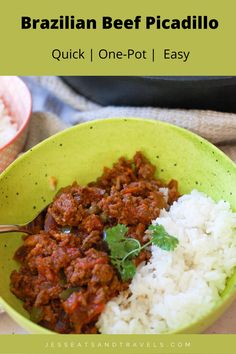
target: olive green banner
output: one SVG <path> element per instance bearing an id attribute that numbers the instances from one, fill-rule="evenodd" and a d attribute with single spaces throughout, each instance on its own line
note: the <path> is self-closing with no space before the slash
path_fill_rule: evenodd
<path id="1" fill-rule="evenodd" d="M 160 1 L 152 0 L 143 1 L 125 0 L 114 1 L 106 0 L 93 1 L 89 0 L 80 1 L 42 0 L 38 1 L 26 0 L 12 1 L 5 1 L 0 13 L 0 32 L 1 36 L 0 75 L 179 75 L 236 75 L 236 48 L 235 44 L 236 24 L 235 18 L 236 8 L 235 0 L 218 1 L 212 0 L 164 0 Z"/>
<path id="2" fill-rule="evenodd" d="M 6 335 L 0 337 L 1 342 L 0 347 L 0 354 L 63 354 L 67 353 L 86 354 L 110 354 L 114 353 L 119 354 L 207 354 L 234 354 L 236 345 L 236 335 L 131 335 L 48 335 L 30 335 L 32 336 L 16 335 L 12 336 Z"/>

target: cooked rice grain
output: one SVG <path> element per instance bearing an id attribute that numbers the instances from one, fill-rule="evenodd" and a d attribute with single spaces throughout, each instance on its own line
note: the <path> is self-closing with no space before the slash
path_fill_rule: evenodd
<path id="1" fill-rule="evenodd" d="M 2 99 L 0 97 L 0 148 L 4 147 L 6 144 L 10 142 L 12 138 L 16 135 L 17 131 L 17 125 L 9 114 L 5 105 Z"/>
<path id="2" fill-rule="evenodd" d="M 224 290 L 227 278 L 231 275 L 236 264 L 236 214 L 231 211 L 228 203 L 221 200 L 217 203 L 202 193 L 195 190 L 190 194 L 185 195 L 172 205 L 169 212 L 162 210 L 161 215 L 153 223 L 162 224 L 169 234 L 176 236 L 179 240 L 179 244 L 173 252 L 167 252 L 152 245 L 152 256 L 148 264 L 140 264 L 127 292 L 121 293 L 118 297 L 107 303 L 105 310 L 100 317 L 97 326 L 101 333 L 121 334 L 142 333 L 160 333 L 174 331 L 184 327 L 196 321 L 213 308 L 220 298 L 220 293 Z"/>

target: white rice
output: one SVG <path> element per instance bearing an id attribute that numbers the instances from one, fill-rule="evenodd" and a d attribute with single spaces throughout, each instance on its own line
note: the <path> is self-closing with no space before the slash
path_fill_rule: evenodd
<path id="1" fill-rule="evenodd" d="M 236 264 L 236 214 L 231 211 L 228 203 L 223 201 L 215 202 L 204 194 L 194 190 L 191 194 L 185 195 L 172 205 L 169 212 L 162 210 L 161 215 L 153 223 L 162 224 L 169 234 L 176 236 L 180 242 L 174 251 L 170 252 L 162 250 L 156 246 L 152 246 L 152 256 L 148 264 L 141 264 L 138 269 L 129 287 L 130 291 L 122 293 L 107 304 L 105 310 L 97 321 L 97 326 L 101 333 L 119 334 L 144 333 L 164 333 L 179 329 L 192 323 L 204 315 L 215 306 L 220 297 L 220 293 L 224 290 L 227 278 L 231 275 Z"/>
<path id="2" fill-rule="evenodd" d="M 4 104 L 3 100 L 0 98 L 0 148 L 1 148 L 5 145 L 16 135 L 17 131 L 17 124 L 14 122 L 13 117 L 11 117 L 7 111 L 6 107 Z"/>

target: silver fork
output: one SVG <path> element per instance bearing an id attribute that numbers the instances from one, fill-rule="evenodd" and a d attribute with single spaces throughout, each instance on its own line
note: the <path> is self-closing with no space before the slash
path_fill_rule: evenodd
<path id="1" fill-rule="evenodd" d="M 19 233 L 33 234 L 38 232 L 42 229 L 44 228 L 44 218 L 46 210 L 48 206 L 47 206 L 31 221 L 28 223 L 21 225 L 16 224 L 0 225 L 0 234 L 4 233 L 21 232 Z"/>

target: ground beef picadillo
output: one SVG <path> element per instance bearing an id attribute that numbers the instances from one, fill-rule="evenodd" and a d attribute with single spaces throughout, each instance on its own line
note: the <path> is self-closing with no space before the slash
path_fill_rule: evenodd
<path id="1" fill-rule="evenodd" d="M 84 187 L 75 183 L 59 191 L 47 210 L 42 229 L 39 233 L 24 237 L 23 244 L 16 252 L 14 257 L 20 264 L 20 269 L 11 273 L 11 291 L 24 302 L 24 307 L 30 314 L 32 320 L 49 329 L 61 333 L 97 333 L 96 322 L 107 302 L 121 291 L 127 288 L 128 283 L 122 281 L 115 268 L 111 265 L 108 248 L 104 238 L 104 229 L 114 226 L 119 223 L 128 226 L 128 236 L 138 239 L 142 245 L 146 240 L 145 231 L 152 220 L 159 216 L 160 209 L 169 207 L 178 197 L 177 181 L 173 180 L 166 184 L 155 178 L 155 167 L 145 158 L 141 152 L 137 152 L 132 160 L 128 160 L 122 157 L 110 168 L 105 167 L 103 175 L 93 182 Z M 151 253 L 145 249 L 133 260 L 136 265 L 149 259 Z M 164 187 L 168 189 L 168 201 L 159 189 Z"/>

